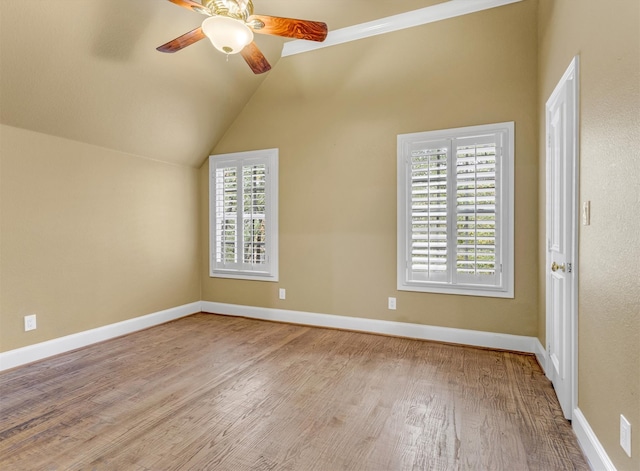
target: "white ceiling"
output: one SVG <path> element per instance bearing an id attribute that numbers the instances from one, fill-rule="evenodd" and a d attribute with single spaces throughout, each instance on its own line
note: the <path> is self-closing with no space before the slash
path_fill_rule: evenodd
<path id="1" fill-rule="evenodd" d="M 225 57 L 204 40 L 174 54 L 158 53 L 156 47 L 198 26 L 204 17 L 164 0 L 0 0 L 0 123 L 71 139 L 167 162 L 192 166 L 200 165 L 269 73 L 257 76 L 252 73 L 240 56 Z M 256 13 L 324 21 L 328 24 L 330 31 L 437 4 L 444 0 L 254 0 Z M 285 39 L 256 34 L 256 41 L 273 67 L 277 67 Z"/>

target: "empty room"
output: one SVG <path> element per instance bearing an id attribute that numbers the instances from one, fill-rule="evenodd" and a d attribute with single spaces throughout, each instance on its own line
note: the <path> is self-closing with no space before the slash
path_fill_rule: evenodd
<path id="1" fill-rule="evenodd" d="M 640 2 L 636 0 L 70 0 L 0 0 L 0 470 L 304 470 L 639 470 L 640 464 L 640 220 L 630 209 L 640 206 Z"/>

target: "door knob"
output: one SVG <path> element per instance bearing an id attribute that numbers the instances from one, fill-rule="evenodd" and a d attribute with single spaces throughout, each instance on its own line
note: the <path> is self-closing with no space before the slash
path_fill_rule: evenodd
<path id="1" fill-rule="evenodd" d="M 555 261 L 552 263 L 551 270 L 554 272 L 560 270 L 563 272 L 565 272 L 565 264 L 558 265 Z"/>

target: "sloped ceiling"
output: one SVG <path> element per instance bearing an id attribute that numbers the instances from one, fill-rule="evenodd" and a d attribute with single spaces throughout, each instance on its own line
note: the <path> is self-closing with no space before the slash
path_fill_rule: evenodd
<path id="1" fill-rule="evenodd" d="M 269 73 L 257 76 L 252 73 L 240 56 L 225 57 L 204 40 L 173 55 L 156 52 L 156 47 L 198 26 L 204 17 L 163 0 L 0 0 L 0 123 L 70 139 L 180 165 L 199 166 L 219 140 Z M 324 21 L 333 30 L 436 4 L 444 0 L 254 0 L 256 13 Z M 256 34 L 256 41 L 273 67 L 277 66 L 285 39 Z"/>

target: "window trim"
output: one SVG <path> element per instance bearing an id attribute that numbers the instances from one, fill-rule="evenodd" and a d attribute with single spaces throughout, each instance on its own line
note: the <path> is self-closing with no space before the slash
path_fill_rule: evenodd
<path id="1" fill-rule="evenodd" d="M 499 123 L 397 135 L 397 290 L 408 291 L 506 298 L 514 298 L 514 208 L 515 200 L 514 187 L 515 147 L 515 127 L 514 122 Z M 409 219 L 410 179 L 408 175 L 407 160 L 410 145 L 415 142 L 445 140 L 469 137 L 490 133 L 505 133 L 501 157 L 497 163 L 496 189 L 499 195 L 498 212 L 500 220 L 499 235 L 499 248 L 496 252 L 496 263 L 502 265 L 499 285 L 481 285 L 465 283 L 408 280 L 409 246 Z M 456 210 L 448 207 L 447 212 L 450 218 L 456 216 Z M 448 184 L 455 184 L 456 180 L 448 176 Z M 451 205 L 450 198 L 447 205 Z"/>
<path id="2" fill-rule="evenodd" d="M 209 276 L 213 278 L 221 278 L 247 280 L 277 282 L 279 278 L 278 253 L 279 255 L 278 230 L 278 170 L 279 148 L 212 155 L 209 156 Z M 255 271 L 243 269 L 225 269 L 216 267 L 216 219 L 215 215 L 216 203 L 216 196 L 215 173 L 218 164 L 224 162 L 232 163 L 242 166 L 244 162 L 258 160 L 264 162 L 267 168 L 265 213 L 267 245 L 266 253 L 269 258 L 270 269 L 266 271 Z"/>

